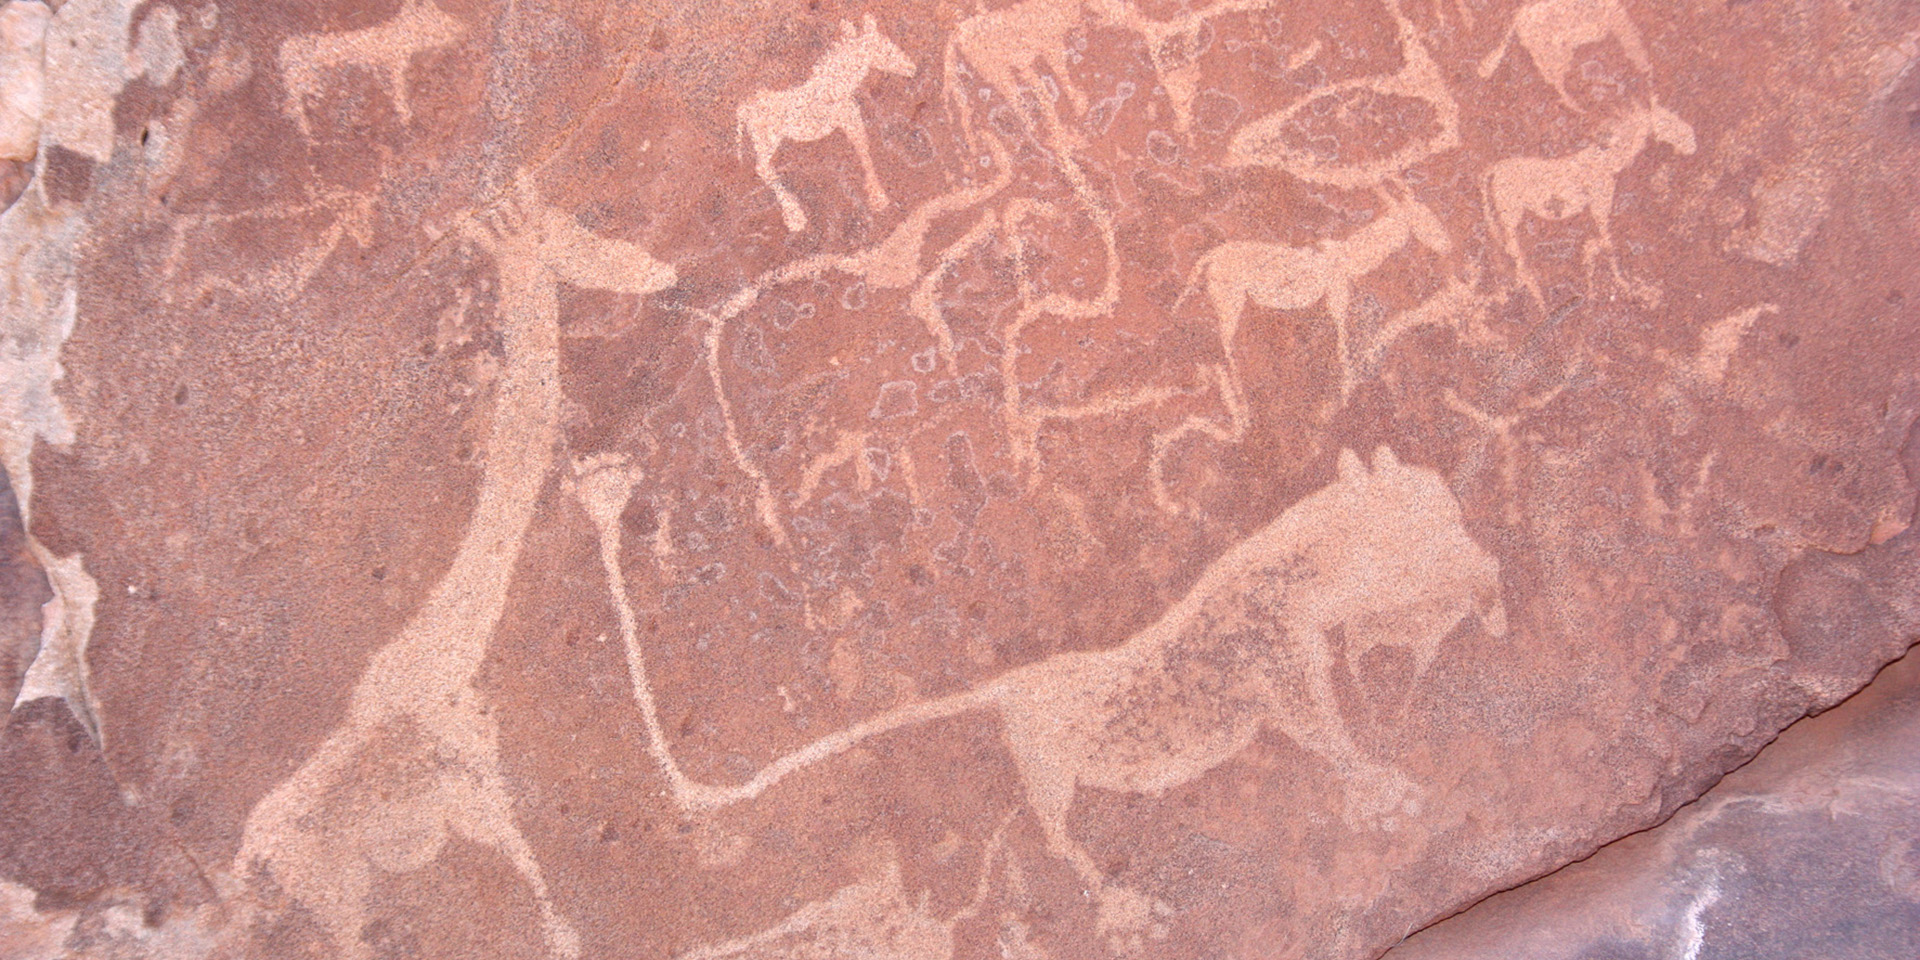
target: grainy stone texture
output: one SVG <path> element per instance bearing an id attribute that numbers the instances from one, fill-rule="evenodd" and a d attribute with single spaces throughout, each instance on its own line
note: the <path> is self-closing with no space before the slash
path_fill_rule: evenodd
<path id="1" fill-rule="evenodd" d="M 1845 699 L 1914 640 L 1914 465 L 1900 459 L 1920 407 L 1920 11 L 1904 1 L 1025 0 L 1019 4 L 12 1 L 6 100 L 10 195 L 0 226 L 0 447 L 21 520 L 0 542 L 16 703 L 0 747 L 0 953 L 95 957 L 1371 957 L 1435 920 L 1662 820 L 1799 718 Z"/>
<path id="2" fill-rule="evenodd" d="M 1920 674 L 1920 655 L 1909 653 L 1841 707 L 1799 724 L 1668 822 L 1654 830 L 1617 841 L 1591 858 L 1509 893 L 1499 895 L 1418 934 L 1385 955 L 1390 960 L 1441 960 L 1445 958 L 1734 958 L 1911 958 L 1920 939 Z"/>

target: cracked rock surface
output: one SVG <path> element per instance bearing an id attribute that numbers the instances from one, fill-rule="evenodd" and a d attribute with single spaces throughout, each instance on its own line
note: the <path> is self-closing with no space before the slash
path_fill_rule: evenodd
<path id="1" fill-rule="evenodd" d="M 1824 929 L 1831 957 L 1891 957 L 1914 945 L 1913 763 L 1907 694 L 1863 694 L 1822 719 L 1836 746 L 1783 748 L 1721 783 L 1793 722 L 1844 702 L 1919 638 L 1920 10 L 1904 0 L 1194 0 L 547 2 L 543 0 L 7 0 L 0 27 L 0 674 L 13 706 L 0 740 L 0 957 L 998 958 L 1504 956 L 1498 936 L 1546 936 L 1571 956 L 1785 956 Z M 1780 891 L 1824 878 L 1859 893 L 1799 908 Z"/>

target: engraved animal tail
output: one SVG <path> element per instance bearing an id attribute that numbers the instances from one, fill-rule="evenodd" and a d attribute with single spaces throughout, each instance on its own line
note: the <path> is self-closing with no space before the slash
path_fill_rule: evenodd
<path id="1" fill-rule="evenodd" d="M 1515 35 L 1516 21 L 1510 23 L 1498 46 L 1479 64 L 1478 73 L 1480 77 L 1487 78 L 1491 76 L 1503 59 Z"/>
<path id="2" fill-rule="evenodd" d="M 1214 251 L 1210 251 L 1199 258 L 1189 275 L 1188 281 L 1170 309 L 1170 314 L 1177 315 L 1180 309 L 1196 290 L 1205 276 L 1210 267 Z"/>
<path id="3" fill-rule="evenodd" d="M 1489 235 L 1495 242 L 1504 244 L 1506 240 L 1498 220 L 1494 204 L 1492 185 L 1493 172 L 1491 168 L 1483 171 L 1480 178 L 1483 212 L 1488 228 Z"/>
<path id="4" fill-rule="evenodd" d="M 848 751 L 866 740 L 897 730 L 995 706 L 1007 679 L 1003 677 L 975 688 L 945 697 L 911 704 L 891 710 L 814 741 L 769 763 L 745 783 L 729 786 L 688 782 L 675 792 L 682 807 L 689 810 L 713 810 L 752 799 L 793 773 Z"/>

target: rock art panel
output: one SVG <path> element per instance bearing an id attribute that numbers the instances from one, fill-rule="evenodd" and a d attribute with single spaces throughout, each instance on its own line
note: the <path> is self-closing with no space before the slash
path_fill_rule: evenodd
<path id="1" fill-rule="evenodd" d="M 500 0 L 386 0 L 334 5 L 177 0 L 0 3 L 0 159 L 10 202 L 0 214 L 0 653 L 12 711 L 0 747 L 0 952 L 88 957 L 1374 957 L 1441 919 L 1661 823 L 1691 823 L 1584 932 L 1707 957 L 1775 879 L 1752 837 L 1803 836 L 1802 801 L 1696 800 L 1796 720 L 1843 702 L 1916 639 L 1910 584 L 1920 353 L 1912 263 L 1920 262 L 1920 28 L 1909 3 L 1652 4 L 1638 0 L 1067 0 L 576 5 Z M 1848 780 L 1867 823 L 1901 823 L 1902 790 Z M 1901 854 L 1884 849 L 1874 896 L 1903 904 Z"/>

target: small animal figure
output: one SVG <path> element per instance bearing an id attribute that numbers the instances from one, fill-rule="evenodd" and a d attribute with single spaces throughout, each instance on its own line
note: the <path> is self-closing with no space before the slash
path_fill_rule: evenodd
<path id="1" fill-rule="evenodd" d="M 1591 217 L 1597 232 L 1597 248 L 1588 249 L 1588 266 L 1597 253 L 1606 253 L 1615 279 L 1624 283 L 1609 226 L 1617 176 L 1635 162 L 1651 140 L 1665 143 L 1682 155 L 1691 155 L 1697 147 L 1692 126 L 1655 101 L 1642 109 L 1611 120 L 1596 144 L 1560 158 L 1514 157 L 1496 162 L 1487 172 L 1485 192 L 1488 221 L 1515 263 L 1517 278 L 1543 308 L 1544 296 L 1520 246 L 1518 228 L 1528 214 L 1548 221 L 1564 221 L 1585 213 Z"/>
<path id="2" fill-rule="evenodd" d="M 1203 284 L 1215 310 L 1223 352 L 1237 389 L 1239 383 L 1233 343 L 1248 301 L 1265 309 L 1304 310 L 1324 301 L 1333 322 L 1341 371 L 1340 395 L 1347 396 L 1354 376 L 1347 316 L 1357 282 L 1377 269 L 1413 240 L 1441 255 L 1451 251 L 1451 241 L 1443 224 L 1428 207 L 1407 195 L 1394 196 L 1382 191 L 1385 208 L 1370 223 L 1347 236 L 1302 247 L 1251 241 L 1227 241 L 1204 254 L 1195 266 L 1182 300 Z"/>
<path id="3" fill-rule="evenodd" d="M 1569 94 L 1564 85 L 1579 47 L 1611 37 L 1617 41 L 1631 62 L 1644 73 L 1650 69 L 1650 60 L 1640 37 L 1620 0 L 1539 0 L 1519 9 L 1497 48 L 1482 61 L 1478 74 L 1484 78 L 1492 76 L 1516 37 L 1539 71 L 1563 103 L 1577 111 L 1585 111 Z"/>
<path id="4" fill-rule="evenodd" d="M 773 168 L 774 155 L 785 141 L 815 142 L 839 130 L 847 135 L 862 167 L 869 205 L 877 211 L 891 203 L 874 167 L 862 114 L 854 95 L 872 70 L 908 78 L 916 73 L 915 63 L 878 29 L 873 16 L 867 15 L 860 30 L 843 21 L 841 36 L 817 62 L 808 80 L 789 89 L 759 92 L 738 107 L 737 123 L 742 142 L 751 142 L 758 177 L 776 194 L 786 228 L 791 232 L 805 231 L 808 221 L 804 210 Z"/>
<path id="5" fill-rule="evenodd" d="M 1089 11 L 1101 22 L 1125 22 L 1132 13 L 1122 0 L 1024 0 L 1011 6 L 974 15 L 956 26 L 944 51 L 946 94 L 955 106 L 961 132 L 970 148 L 978 148 L 972 122 L 971 90 L 958 80 L 961 60 L 985 81 L 992 95 L 1012 105 L 1026 118 L 1021 99 L 1021 88 L 1040 89 L 1036 64 L 1044 64 L 1052 75 L 1053 83 L 1064 93 L 1076 115 L 1083 115 L 1088 107 L 1085 94 L 1070 81 L 1068 69 L 1074 57 L 1072 33 L 1083 26 Z M 1053 119 L 1051 110 L 1042 119 Z"/>
<path id="6" fill-rule="evenodd" d="M 289 38 L 280 45 L 279 57 L 286 94 L 285 110 L 293 115 L 303 134 L 310 134 L 306 102 L 323 91 L 325 76 L 354 68 L 374 70 L 383 82 L 401 123 L 411 121 L 407 74 L 413 55 L 450 44 L 462 34 L 462 23 L 437 8 L 431 0 L 404 0 L 401 10 L 391 18 L 374 26 L 354 31 L 300 35 Z"/>

